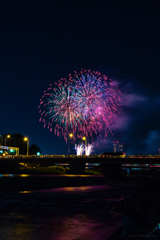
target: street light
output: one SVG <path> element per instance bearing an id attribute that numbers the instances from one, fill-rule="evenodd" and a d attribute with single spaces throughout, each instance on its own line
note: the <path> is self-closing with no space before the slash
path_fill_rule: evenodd
<path id="1" fill-rule="evenodd" d="M 70 140 L 73 136 L 73 134 L 71 133 L 67 136 L 69 136 L 68 139 L 68 155 L 70 155 Z"/>
<path id="2" fill-rule="evenodd" d="M 83 139 L 81 140 L 85 140 L 85 154 L 86 156 L 87 148 L 87 138 L 85 136 L 81 138 Z"/>
<path id="3" fill-rule="evenodd" d="M 8 134 L 5 138 L 5 153 L 6 151 L 6 139 L 12 137 L 9 135 Z"/>
<path id="4" fill-rule="evenodd" d="M 27 155 L 28 157 L 29 149 L 29 139 L 26 137 L 24 137 L 24 141 L 27 141 Z"/>
<path id="5" fill-rule="evenodd" d="M 72 132 L 71 134 L 70 132 L 69 137 L 72 138 L 73 136 Z"/>

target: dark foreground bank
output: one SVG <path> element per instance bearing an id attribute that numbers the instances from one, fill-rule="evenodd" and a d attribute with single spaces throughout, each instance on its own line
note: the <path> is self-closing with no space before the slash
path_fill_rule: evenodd
<path id="1" fill-rule="evenodd" d="M 122 225 L 108 240 L 126 239 L 124 240 L 131 239 L 135 240 L 144 239 L 160 239 L 160 204 L 159 206 L 160 200 L 160 179 L 156 177 L 146 178 L 141 180 L 135 189 L 135 193 L 133 193 L 122 202 L 118 206 L 113 209 L 116 214 L 120 213 L 121 217 Z"/>

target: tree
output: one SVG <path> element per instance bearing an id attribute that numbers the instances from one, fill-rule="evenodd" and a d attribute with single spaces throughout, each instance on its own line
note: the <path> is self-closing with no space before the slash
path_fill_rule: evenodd
<path id="1" fill-rule="evenodd" d="M 29 147 L 29 154 L 32 155 L 37 155 L 37 152 L 42 153 L 39 147 L 34 143 Z"/>

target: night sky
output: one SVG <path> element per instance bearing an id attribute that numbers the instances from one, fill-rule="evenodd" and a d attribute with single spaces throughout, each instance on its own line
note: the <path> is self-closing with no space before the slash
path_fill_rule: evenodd
<path id="1" fill-rule="evenodd" d="M 0 129 L 0 134 L 11 133 L 20 133 L 29 138 L 30 144 L 35 143 L 39 146 L 43 154 L 68 154 L 67 146 L 63 138 L 60 139 L 48 130 L 43 128 L 43 124 L 39 122 L 40 115 L 38 111 L 39 100 L 43 94 L 43 91 L 48 88 L 49 84 L 66 77 L 75 70 L 79 72 L 81 68 L 86 69 L 97 70 L 116 80 L 119 88 L 122 93 L 123 107 L 123 114 L 117 118 L 117 129 L 113 130 L 114 136 L 110 134 L 107 139 L 108 144 L 104 145 L 100 144 L 99 148 L 95 147 L 95 153 L 98 154 L 104 151 L 113 151 L 112 141 L 124 142 L 124 150 L 127 154 L 158 154 L 158 148 L 160 144 L 160 97 L 159 93 L 160 85 L 160 23 L 158 1 L 98 1 L 89 3 L 74 1 L 75 2 L 65 1 L 41 1 L 37 0 L 29 1 L 6 1 L 0 2 L 0 98 L 1 106 Z M 71 145 L 71 153 L 75 154 L 74 145 Z"/>

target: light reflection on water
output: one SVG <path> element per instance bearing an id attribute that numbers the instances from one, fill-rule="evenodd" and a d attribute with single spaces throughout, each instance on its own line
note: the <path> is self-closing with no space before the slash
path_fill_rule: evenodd
<path id="1" fill-rule="evenodd" d="M 35 174 L 37 175 L 33 174 L 35 175 L 31 174 L 0 174 L 0 177 L 54 177 L 52 178 L 57 177 L 55 178 L 59 177 L 60 178 L 67 177 L 71 178 L 69 177 L 75 177 L 73 178 L 78 177 L 85 177 L 89 178 L 87 177 L 92 177 L 96 178 L 97 176 L 97 178 L 102 177 L 103 179 L 104 175 L 81 175 L 75 174 L 77 175 L 72 174 L 60 175 L 41 175 Z"/>
<path id="2" fill-rule="evenodd" d="M 80 192 L 86 192 L 99 191 L 107 189 L 113 189 L 113 187 L 111 186 L 103 185 L 100 185 L 96 186 L 89 186 L 73 187 L 65 187 L 61 188 L 45 189 L 41 190 L 29 191 L 34 193 L 38 192 L 37 193 L 49 192 L 51 193 L 58 192 L 65 192 L 63 193 L 67 192 L 66 193 L 70 192 L 74 193 L 75 191 L 75 193 Z"/>
<path id="3" fill-rule="evenodd" d="M 31 193 L 31 191 L 21 191 L 18 193 Z"/>
<path id="4" fill-rule="evenodd" d="M 53 215 L 42 211 L 38 213 L 28 212 L 18 213 L 20 212 L 10 212 L 6 214 L 0 214 L 0 223 L 1 221 L 0 230 L 0 234 L 1 240 L 76 240 L 80 239 L 87 240 L 91 239 L 94 240 L 107 240 L 109 236 L 113 234 L 113 232 L 122 224 L 116 219 L 102 220 L 95 216 L 90 216 L 87 214 L 73 214 L 69 216 L 65 216 Z"/>
<path id="5" fill-rule="evenodd" d="M 0 177 L 13 177 L 15 175 L 11 174 L 0 174 Z"/>
<path id="6" fill-rule="evenodd" d="M 23 191 L 19 193 L 1 193 L 0 196 L 1 209 L 0 214 L 0 240 L 82 240 L 107 240 L 109 236 L 113 234 L 121 225 L 121 223 L 116 216 L 114 217 L 109 214 L 110 210 L 116 205 L 118 201 L 123 199 L 122 196 L 129 193 L 128 190 L 132 190 L 130 185 L 123 191 L 116 191 L 120 187 L 120 183 L 108 183 L 110 184 L 99 186 L 91 186 L 71 187 L 57 188 L 44 190 L 30 191 Z"/>
<path id="7" fill-rule="evenodd" d="M 107 189 L 113 189 L 113 186 L 101 185 L 97 185 L 99 186 L 89 186 L 73 187 L 68 187 L 58 188 L 46 189 L 30 191 L 21 191 L 18 193 L 54 193 L 58 192 L 63 193 L 79 193 L 88 192 L 99 191 Z"/>
<path id="8" fill-rule="evenodd" d="M 99 191 L 107 189 L 112 189 L 115 187 L 111 186 L 103 185 L 99 185 L 97 186 L 89 186 L 73 187 L 68 187 L 58 188 L 46 189 L 30 191 L 21 191 L 18 193 L 27 193 L 25 194 L 34 193 L 67 193 L 65 194 L 72 193 L 77 193 L 90 192 Z"/>

